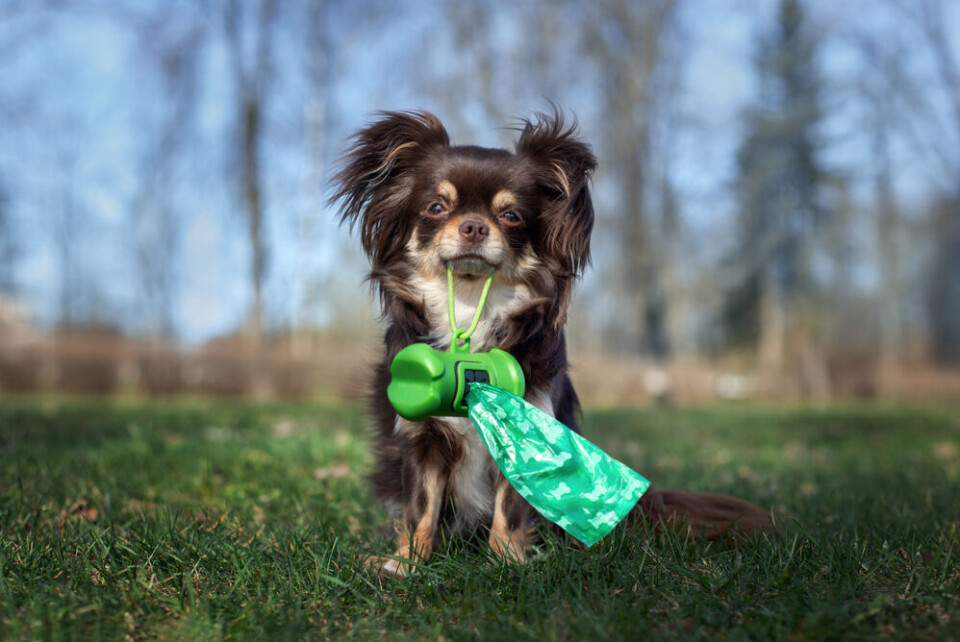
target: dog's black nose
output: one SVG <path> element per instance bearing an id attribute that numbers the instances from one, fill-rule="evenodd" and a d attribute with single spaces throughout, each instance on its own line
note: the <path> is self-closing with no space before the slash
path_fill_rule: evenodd
<path id="1" fill-rule="evenodd" d="M 462 222 L 459 228 L 459 232 L 462 238 L 469 242 L 474 243 L 484 240 L 489 234 L 489 227 L 483 222 L 471 220 Z"/>

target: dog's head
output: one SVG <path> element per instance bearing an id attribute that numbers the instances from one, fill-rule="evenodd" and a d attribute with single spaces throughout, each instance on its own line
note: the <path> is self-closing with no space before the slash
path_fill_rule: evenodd
<path id="1" fill-rule="evenodd" d="M 560 114 L 542 115 L 523 123 L 514 152 L 471 146 L 451 146 L 445 129 L 436 117 L 426 112 L 388 113 L 358 133 L 338 175 L 334 200 L 341 202 L 341 220 L 359 225 L 363 246 L 373 265 L 375 275 L 398 263 L 407 264 L 423 276 L 442 276 L 449 263 L 457 274 L 467 278 L 485 276 L 493 267 L 506 282 L 541 282 L 544 271 L 564 281 L 579 275 L 589 260 L 589 243 L 594 217 L 587 180 L 597 163 L 589 147 L 577 138 L 576 126 L 566 126 Z"/>

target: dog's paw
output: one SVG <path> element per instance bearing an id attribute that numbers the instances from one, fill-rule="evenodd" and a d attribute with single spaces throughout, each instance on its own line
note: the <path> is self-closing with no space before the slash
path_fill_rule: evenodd
<path id="1" fill-rule="evenodd" d="M 382 580 L 397 580 L 402 579 L 416 570 L 416 565 L 408 560 L 400 559 L 395 556 L 387 556 L 376 555 L 372 556 L 367 556 L 364 561 L 364 567 L 373 572 Z"/>
<path id="2" fill-rule="evenodd" d="M 510 530 L 504 528 L 499 524 L 495 524 L 491 530 L 489 540 L 489 553 L 495 561 L 504 561 L 517 564 L 523 564 L 527 562 L 533 538 L 534 528 L 518 528 Z"/>

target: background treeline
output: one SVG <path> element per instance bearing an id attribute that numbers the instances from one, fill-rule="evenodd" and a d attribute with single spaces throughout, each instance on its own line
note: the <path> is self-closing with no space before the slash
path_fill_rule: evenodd
<path id="1" fill-rule="evenodd" d="M 960 7 L 946 0 L 852 2 L 639 0 L 385 3 L 308 0 L 105 1 L 6 0 L 0 14 L 0 391 L 118 392 L 305 395 L 353 388 L 376 340 L 377 326 L 356 242 L 336 227 L 326 200 L 329 178 L 348 135 L 379 109 L 429 108 L 440 116 L 456 141 L 509 146 L 516 118 L 557 105 L 575 114 L 602 163 L 594 181 L 598 221 L 592 270 L 582 284 L 569 332 L 580 384 L 587 400 L 852 397 L 960 399 Z"/>

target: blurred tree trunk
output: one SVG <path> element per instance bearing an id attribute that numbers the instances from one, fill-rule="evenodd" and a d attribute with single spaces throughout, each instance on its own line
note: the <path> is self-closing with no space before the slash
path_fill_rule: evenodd
<path id="1" fill-rule="evenodd" d="M 254 395 L 261 396 L 267 393 L 269 384 L 264 329 L 263 284 L 267 267 L 267 249 L 264 234 L 264 211 L 263 176 L 261 150 L 264 134 L 264 118 L 272 71 L 271 66 L 275 10 L 275 0 L 261 0 L 251 25 L 246 24 L 244 7 L 249 6 L 236 0 L 229 0 L 225 6 L 225 20 L 228 55 L 238 93 L 236 139 L 239 170 L 239 187 L 250 248 L 250 276 L 253 293 L 253 299 L 248 322 L 248 332 L 254 367 L 253 376 Z M 247 47 L 246 40 L 248 36 L 253 40 L 251 47 Z M 252 60 L 247 61 L 249 48 L 252 48 Z"/>
<path id="2" fill-rule="evenodd" d="M 58 326 L 64 331 L 79 324 L 79 300 L 84 284 L 84 270 L 79 254 L 82 247 L 81 234 L 83 227 L 78 205 L 76 201 L 75 184 L 76 163 L 73 158 L 62 158 L 57 172 L 60 189 L 52 208 L 55 213 L 52 228 L 57 257 L 59 290 L 57 320 Z"/>
<path id="3" fill-rule="evenodd" d="M 952 365 L 960 365 L 960 63 L 955 42 L 951 41 L 946 32 L 945 22 L 948 13 L 942 0 L 923 0 L 918 8 L 922 30 L 936 68 L 936 75 L 947 103 L 948 125 L 944 131 L 933 132 L 939 146 L 942 150 L 946 190 L 936 205 L 933 214 L 936 248 L 927 291 L 928 311 L 931 318 L 932 339 L 935 361 Z"/>
<path id="4" fill-rule="evenodd" d="M 608 116 L 604 142 L 605 154 L 604 172 L 612 175 L 619 195 L 614 224 L 621 240 L 618 278 L 614 279 L 626 303 L 625 325 L 618 329 L 627 351 L 664 361 L 670 354 L 668 324 L 670 296 L 664 291 L 664 276 L 671 258 L 657 235 L 666 216 L 678 217 L 677 211 L 668 211 L 675 203 L 668 204 L 657 198 L 658 181 L 653 171 L 655 130 L 673 106 L 668 103 L 671 96 L 659 82 L 669 72 L 664 70 L 666 41 L 671 37 L 678 4 L 676 0 L 609 0 L 592 5 L 587 30 L 587 52 L 596 59 L 601 76 L 601 92 L 607 102 L 605 112 Z"/>
<path id="5" fill-rule="evenodd" d="M 888 0 L 900 28 L 891 34 L 860 34 L 860 43 L 868 68 L 883 79 L 883 94 L 875 99 L 896 113 L 878 127 L 896 129 L 903 133 L 927 166 L 933 169 L 942 186 L 930 209 L 931 257 L 924 286 L 916 289 L 924 291 L 932 355 L 935 360 L 951 364 L 960 364 L 960 289 L 960 195 L 960 57 L 947 32 L 951 6 L 941 0 L 917 0 L 910 2 Z M 892 248 L 894 231 L 886 229 L 881 233 L 880 244 L 884 257 L 884 283 L 896 278 L 894 261 L 904 259 Z M 896 212 L 891 195 L 880 193 L 878 197 L 882 228 L 886 218 L 896 227 Z M 878 190 L 889 190 L 890 177 L 878 177 Z M 893 351 L 893 330 L 890 326 L 887 349 Z M 894 322 L 888 319 L 884 322 L 889 326 Z M 880 296 L 889 296 L 885 289 Z"/>
<path id="6" fill-rule="evenodd" d="M 871 138 L 873 167 L 871 221 L 880 279 L 877 309 L 879 316 L 877 360 L 877 385 L 880 396 L 887 396 L 894 391 L 902 357 L 902 341 L 905 330 L 902 312 L 905 297 L 900 251 L 900 244 L 903 224 L 895 192 L 895 179 L 890 141 L 898 126 L 895 103 L 889 96 L 889 79 L 902 73 L 901 61 L 896 42 L 880 44 L 872 35 L 855 34 L 855 46 L 871 69 L 885 69 L 880 78 L 875 74 L 860 75 L 856 83 L 859 97 L 864 103 L 870 117 L 866 125 Z M 899 70 L 891 72 L 891 67 L 895 67 Z"/>
<path id="7" fill-rule="evenodd" d="M 202 26 L 194 23 L 182 34 L 164 9 L 150 16 L 141 25 L 140 41 L 145 45 L 149 62 L 155 66 L 166 101 L 161 112 L 161 121 L 149 141 L 143 161 L 140 186 L 133 212 L 135 267 L 140 282 L 141 326 L 147 334 L 164 342 L 173 341 L 176 332 L 175 303 L 177 298 L 178 258 L 182 232 L 182 219 L 176 203 L 177 169 L 189 142 L 197 103 L 197 60 L 204 36 Z"/>
<path id="8" fill-rule="evenodd" d="M 759 294 L 759 326 L 758 346 L 760 367 L 765 371 L 778 372 L 783 369 L 786 343 L 786 322 L 785 305 L 782 293 L 770 271 L 764 271 L 761 277 L 761 288 Z"/>
<path id="9" fill-rule="evenodd" d="M 930 335 L 933 361 L 943 365 L 960 366 L 960 196 L 945 196 L 933 206 L 931 214 L 936 245 L 928 280 L 926 295 L 927 308 L 930 319 Z"/>
<path id="10" fill-rule="evenodd" d="M 474 67 L 459 77 L 466 82 L 462 89 L 448 94 L 456 103 L 452 105 L 454 114 L 459 111 L 460 100 L 464 95 L 476 97 L 482 109 L 494 123 L 504 123 L 507 119 L 516 115 L 504 113 L 501 97 L 512 88 L 511 84 L 506 87 L 498 84 L 498 69 L 503 69 L 504 56 L 502 52 L 489 47 L 493 39 L 491 21 L 494 17 L 488 2 L 468 1 L 449 3 L 448 9 L 453 23 L 456 45 L 474 53 Z M 535 30 L 530 37 L 536 40 L 538 35 Z"/>
<path id="11" fill-rule="evenodd" d="M 303 110 L 304 129 L 303 148 L 306 164 L 302 185 L 303 203 L 297 226 L 299 240 L 297 268 L 297 281 L 301 289 L 299 302 L 296 308 L 293 340 L 289 346 L 293 356 L 312 353 L 315 348 L 314 333 L 307 333 L 307 329 L 315 326 L 318 300 L 314 295 L 316 275 L 312 273 L 310 259 L 316 251 L 319 219 L 324 207 L 323 182 L 325 155 L 324 139 L 327 126 L 328 98 L 327 94 L 330 80 L 331 41 L 327 30 L 329 4 L 324 0 L 313 0 L 306 5 L 306 62 L 307 98 Z"/>
<path id="12" fill-rule="evenodd" d="M 825 203 L 826 174 L 820 167 L 818 125 L 822 116 L 820 104 L 822 85 L 816 66 L 817 43 L 799 0 L 781 0 L 776 27 L 762 40 L 755 59 L 761 86 L 759 103 L 749 113 L 746 137 L 740 148 L 737 193 L 739 201 L 738 242 L 732 262 L 739 267 L 742 283 L 753 285 L 728 299 L 728 333 L 747 341 L 755 328 L 758 361 L 762 368 L 776 372 L 783 370 L 789 350 L 804 394 L 821 399 L 829 394 L 823 316 L 823 286 L 813 266 L 825 258 L 817 253 L 823 231 L 829 234 L 835 222 Z M 741 327 L 730 323 L 734 318 Z"/>
<path id="13" fill-rule="evenodd" d="M 874 198 L 876 203 L 875 230 L 877 241 L 881 282 L 880 289 L 880 302 L 878 373 L 879 394 L 886 396 L 894 390 L 901 365 L 902 353 L 903 322 L 901 312 L 904 295 L 901 283 L 900 238 L 902 226 L 900 212 L 893 190 L 893 179 L 886 127 L 890 120 L 881 113 L 874 134 L 874 155 L 877 165 L 874 181 Z"/>
<path id="14" fill-rule="evenodd" d="M 5 185 L 2 181 L 3 176 L 0 176 L 0 295 L 14 293 L 16 289 L 15 269 L 19 254 L 18 236 L 12 213 L 11 202 Z"/>
<path id="15" fill-rule="evenodd" d="M 852 28 L 853 43 L 860 53 L 864 70 L 857 82 L 872 121 L 868 125 L 873 147 L 873 218 L 880 282 L 877 293 L 879 324 L 878 377 L 881 393 L 890 388 L 905 356 L 908 319 L 906 305 L 926 306 L 929 336 L 934 359 L 950 353 L 952 341 L 947 329 L 955 325 L 960 343 L 960 311 L 951 306 L 958 267 L 951 267 L 951 257 L 960 254 L 960 242 L 951 231 L 950 221 L 960 218 L 956 204 L 960 199 L 960 63 L 947 34 L 949 5 L 941 0 L 887 0 L 886 6 L 896 28 L 878 31 L 860 26 Z M 914 168 L 929 171 L 942 186 L 929 207 L 928 246 L 921 251 L 909 251 L 904 245 L 910 221 L 897 201 L 896 186 L 898 178 L 896 148 L 897 141 L 904 141 L 922 161 Z M 918 270 L 916 264 L 924 254 L 930 258 L 925 270 Z M 924 271 L 925 282 L 910 279 L 909 274 Z"/>

